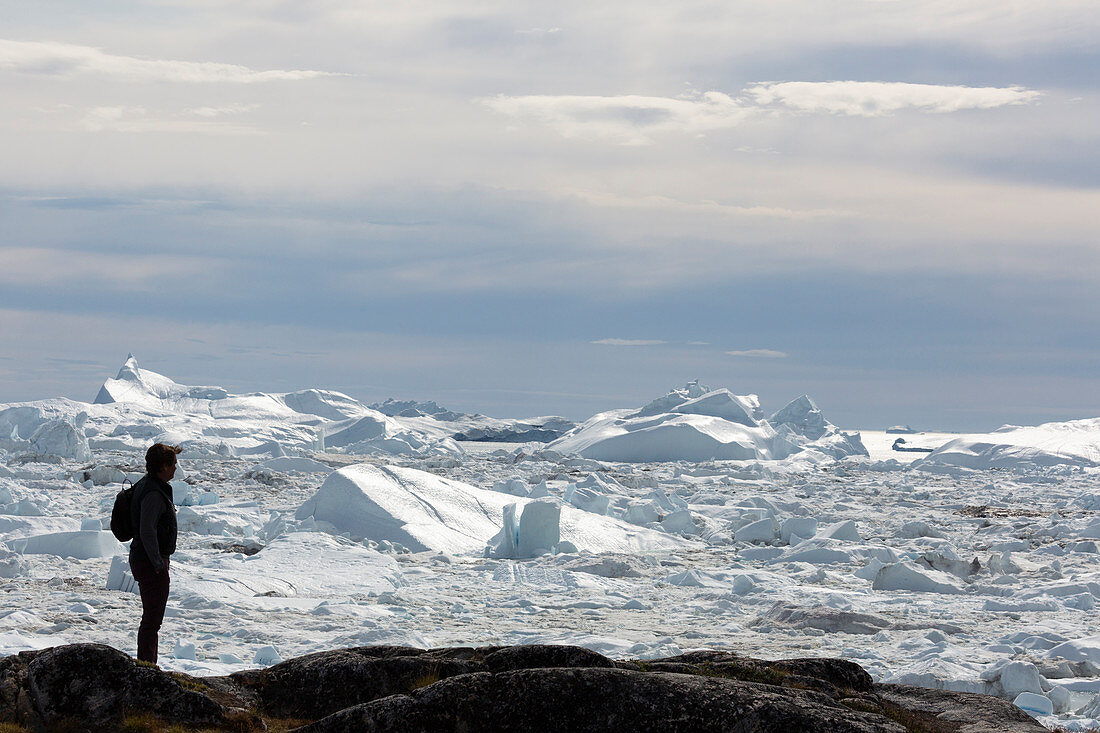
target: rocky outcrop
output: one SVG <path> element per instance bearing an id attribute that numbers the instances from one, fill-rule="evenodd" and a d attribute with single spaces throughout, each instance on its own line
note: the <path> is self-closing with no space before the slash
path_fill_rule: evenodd
<path id="1" fill-rule="evenodd" d="M 264 714 L 314 720 L 365 701 L 407 692 L 440 679 L 482 670 L 484 664 L 472 661 L 473 650 L 460 648 L 427 651 L 405 647 L 381 646 L 352 648 L 315 653 L 283 662 L 266 669 L 236 673 L 228 678 L 231 682 L 248 691 Z"/>
<path id="2" fill-rule="evenodd" d="M 907 716 L 918 716 L 925 720 L 934 720 L 939 727 L 927 726 L 933 730 L 948 730 L 959 733 L 1007 733 L 1011 731 L 1044 730 L 1023 710 L 1000 699 L 989 695 L 938 690 L 906 685 L 881 684 L 876 686 L 876 693 L 887 710 L 903 711 Z"/>
<path id="3" fill-rule="evenodd" d="M 79 643 L 0 659 L 0 721 L 37 731 L 62 729 L 104 731 L 133 726 L 131 716 L 142 715 L 167 725 L 243 732 L 297 726 L 300 731 L 590 731 L 621 730 L 786 732 L 790 731 L 984 733 L 1046 730 L 1017 708 L 998 698 L 895 685 L 876 685 L 856 663 L 832 659 L 759 660 L 727 652 L 701 651 L 658 660 L 616 662 L 588 649 L 566 646 L 459 647 L 426 650 L 395 646 L 360 647 L 309 654 L 273 666 L 217 678 L 194 678 L 145 665 L 110 647 Z"/>
<path id="4" fill-rule="evenodd" d="M 202 680 L 164 672 L 153 666 L 139 663 L 121 651 L 99 644 L 76 644 L 23 653 L 0 659 L 0 720 L 25 725 L 33 729 L 112 730 L 130 714 L 150 714 L 164 720 L 195 727 L 228 727 L 243 722 L 248 725 L 253 715 L 234 704 L 240 701 L 222 693 Z"/>
<path id="5" fill-rule="evenodd" d="M 729 733 L 757 731 L 831 731 L 835 733 L 905 733 L 906 728 L 882 716 L 851 710 L 820 693 L 696 675 L 603 668 L 538 668 L 496 673 L 474 673 L 447 679 L 409 694 L 384 698 L 344 710 L 301 729 L 310 733 L 394 732 L 414 730 L 433 731 L 481 731 L 485 733 L 528 731 L 572 733 L 645 730 Z"/>

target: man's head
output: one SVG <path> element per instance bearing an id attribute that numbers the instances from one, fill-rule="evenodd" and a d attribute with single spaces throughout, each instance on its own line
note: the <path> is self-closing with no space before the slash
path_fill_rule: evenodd
<path id="1" fill-rule="evenodd" d="M 147 473 L 168 482 L 174 476 L 177 462 L 177 455 L 183 450 L 179 447 L 158 443 L 150 447 L 146 454 L 146 465 Z"/>

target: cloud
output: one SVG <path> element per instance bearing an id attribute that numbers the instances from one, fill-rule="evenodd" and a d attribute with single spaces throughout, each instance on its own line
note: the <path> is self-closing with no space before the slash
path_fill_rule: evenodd
<path id="1" fill-rule="evenodd" d="M 737 98 L 718 91 L 697 93 L 681 98 L 633 95 L 605 96 L 555 95 L 499 96 L 479 100 L 485 107 L 519 121 L 548 125 L 565 137 L 608 139 L 622 144 L 639 145 L 651 143 L 654 135 L 669 132 L 700 135 L 713 130 L 731 128 L 770 110 L 867 116 L 881 116 L 906 109 L 932 113 L 943 113 L 1032 103 L 1042 96 L 1040 92 L 1019 87 L 971 87 L 888 82 L 833 81 L 829 82 L 761 82 L 745 88 Z"/>
<path id="2" fill-rule="evenodd" d="M 201 108 L 186 110 L 179 116 L 168 116 L 161 114 L 152 114 L 142 106 L 100 106 L 89 109 L 79 122 L 81 128 L 90 132 L 144 133 L 148 132 L 173 133 L 195 133 L 229 135 L 249 135 L 262 134 L 261 130 L 250 126 L 211 121 L 217 116 L 245 111 L 247 107 Z"/>
<path id="3" fill-rule="evenodd" d="M 746 350 L 736 350 L 726 351 L 725 353 L 732 356 L 754 358 L 786 358 L 790 355 L 785 352 L 769 349 L 750 349 Z"/>
<path id="4" fill-rule="evenodd" d="M 258 107 L 258 105 L 252 104 L 235 104 L 218 107 L 207 106 L 194 108 L 185 111 L 189 114 L 209 118 L 242 113 L 250 111 Z"/>
<path id="5" fill-rule="evenodd" d="M 708 92 L 681 98 L 633 95 L 605 96 L 558 95 L 498 96 L 479 100 L 488 108 L 517 120 L 549 125 L 566 137 L 609 139 L 620 144 L 639 145 L 651 143 L 653 134 L 668 132 L 699 134 L 712 130 L 733 127 L 753 112 L 739 101 L 722 92 Z"/>
<path id="6" fill-rule="evenodd" d="M 796 220 L 850 217 L 855 216 L 854 212 L 839 209 L 821 208 L 799 210 L 773 206 L 744 206 L 721 203 L 713 200 L 685 201 L 667 196 L 654 195 L 628 196 L 596 191 L 578 190 L 571 194 L 590 205 L 605 207 L 643 209 L 649 212 L 663 210 L 695 216 L 711 214 L 740 217 L 774 218 Z"/>
<path id="7" fill-rule="evenodd" d="M 632 339 L 610 338 L 590 342 L 594 344 L 617 346 L 644 346 L 665 344 L 667 342 L 660 340 Z"/>
<path id="8" fill-rule="evenodd" d="M 273 81 L 295 81 L 331 75 L 325 72 L 305 70 L 256 70 L 240 65 L 212 62 L 201 62 L 149 59 L 109 54 L 93 47 L 55 42 L 33 42 L 0 40 L 0 70 L 67 78 L 87 74 L 115 77 L 131 81 L 164 81 L 194 83 L 222 83 L 243 84 Z"/>
<path id="9" fill-rule="evenodd" d="M 947 113 L 970 109 L 990 109 L 1004 106 L 1030 104 L 1039 98 L 1040 92 L 1019 87 L 975 87 L 886 82 L 831 81 L 827 82 L 765 82 L 749 87 L 746 91 L 759 105 L 778 105 L 802 112 L 842 114 L 853 116 L 882 116 L 906 109 L 932 113 Z"/>

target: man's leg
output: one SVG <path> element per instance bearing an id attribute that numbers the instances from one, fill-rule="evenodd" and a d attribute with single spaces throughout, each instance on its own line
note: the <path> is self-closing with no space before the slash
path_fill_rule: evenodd
<path id="1" fill-rule="evenodd" d="M 140 561 L 131 563 L 131 568 L 138 583 L 142 603 L 143 611 L 137 637 L 138 659 L 155 664 L 158 656 L 158 633 L 164 617 L 170 584 L 168 559 L 164 559 L 164 570 L 158 574 L 150 563 Z"/>

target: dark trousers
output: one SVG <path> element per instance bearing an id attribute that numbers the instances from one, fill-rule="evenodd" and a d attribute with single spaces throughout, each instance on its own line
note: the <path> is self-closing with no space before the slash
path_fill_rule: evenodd
<path id="1" fill-rule="evenodd" d="M 158 574 L 150 562 L 144 558 L 130 557 L 130 569 L 138 584 L 143 610 L 137 637 L 137 659 L 155 664 L 158 656 L 158 633 L 164 617 L 170 586 L 168 558 L 162 558 L 165 568 Z"/>

